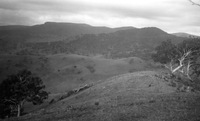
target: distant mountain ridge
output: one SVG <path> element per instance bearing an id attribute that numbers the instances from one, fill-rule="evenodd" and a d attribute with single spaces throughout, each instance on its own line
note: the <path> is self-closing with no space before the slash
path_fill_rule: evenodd
<path id="1" fill-rule="evenodd" d="M 96 27 L 85 24 L 66 23 L 48 22 L 46 22 L 46 23 L 38 25 L 30 26 L 11 25 L 7 26 L 0 26 L 0 37 L 4 36 L 6 32 L 6 34 L 10 34 L 15 37 L 15 36 L 24 36 L 24 32 L 27 36 L 26 38 L 25 36 L 25 41 L 32 42 L 43 42 L 56 41 L 60 41 L 64 39 L 67 40 L 67 39 L 71 40 L 74 36 L 78 36 L 84 34 L 92 34 L 107 33 L 114 32 L 119 30 L 130 29 L 131 27 L 114 28 L 104 27 Z M 21 31 L 21 33 L 15 31 L 19 31 L 17 30 Z M 9 33 L 8 31 L 9 29 Z M 15 34 L 17 33 L 17 35 Z"/>
<path id="2" fill-rule="evenodd" d="M 163 41 L 167 40 L 171 40 L 176 43 L 188 38 L 182 37 L 178 37 L 174 35 L 168 33 L 158 28 L 154 27 L 137 28 L 128 26 L 128 27 L 111 28 L 107 27 L 98 27 L 92 26 L 85 24 L 67 23 L 48 22 L 39 25 L 29 26 L 0 26 L 0 52 L 3 53 L 31 54 L 47 54 L 68 53 L 72 53 L 86 55 L 96 55 L 100 54 L 109 57 L 128 57 L 132 56 L 145 57 L 149 56 L 153 52 L 155 47 Z"/>
<path id="3" fill-rule="evenodd" d="M 24 48 L 24 44 L 32 42 L 30 43 L 43 42 L 41 43 L 48 42 L 52 42 L 63 41 L 68 42 L 74 40 L 77 36 L 81 36 L 85 34 L 92 34 L 109 33 L 114 32 L 120 30 L 127 29 L 129 28 L 115 28 L 117 29 L 106 27 L 96 27 L 85 24 L 65 23 L 50 22 L 46 22 L 46 23 L 38 25 L 31 26 L 13 25 L 4 26 L 0 26 L 0 52 L 4 53 L 10 51 L 17 50 L 21 48 Z"/>
<path id="4" fill-rule="evenodd" d="M 11 30 L 19 29 L 23 29 L 28 27 L 30 26 L 17 25 L 8 25 L 6 26 L 0 26 L 0 31 Z"/>
<path id="5" fill-rule="evenodd" d="M 135 56 L 143 58 L 149 58 L 154 50 L 154 48 L 158 45 L 163 41 L 170 40 L 175 43 L 178 43 L 182 41 L 187 38 L 178 37 L 170 34 L 169 34 L 158 28 L 154 27 L 146 27 L 148 28 L 134 29 L 122 30 L 111 33 L 94 35 L 85 35 L 75 40 L 68 43 L 67 42 L 67 46 L 68 48 L 69 46 L 73 53 L 84 55 L 90 55 L 101 54 L 107 56 L 108 58 L 112 57 L 117 58 Z"/>
<path id="6" fill-rule="evenodd" d="M 193 38 L 200 38 L 200 36 L 190 34 L 182 32 L 177 32 L 179 33 L 171 33 L 174 35 L 180 37 Z"/>

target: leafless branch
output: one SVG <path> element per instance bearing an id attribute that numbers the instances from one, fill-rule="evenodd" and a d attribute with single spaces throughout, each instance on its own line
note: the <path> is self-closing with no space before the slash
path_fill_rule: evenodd
<path id="1" fill-rule="evenodd" d="M 182 56 L 180 58 L 179 60 L 178 58 L 179 64 L 177 67 L 172 70 L 172 73 L 174 73 L 179 70 L 184 66 L 184 61 L 187 57 L 188 56 L 190 55 L 192 51 L 190 50 L 186 50 L 188 51 L 184 50 L 184 52 Z"/>
<path id="2" fill-rule="evenodd" d="M 193 4 L 191 5 L 195 5 L 200 6 L 200 4 L 195 2 L 191 0 L 187 0 Z"/>
<path id="3" fill-rule="evenodd" d="M 9 102 L 15 104 L 16 104 L 15 100 L 13 99 L 7 100 L 9 99 L 4 99 L 4 102 Z"/>

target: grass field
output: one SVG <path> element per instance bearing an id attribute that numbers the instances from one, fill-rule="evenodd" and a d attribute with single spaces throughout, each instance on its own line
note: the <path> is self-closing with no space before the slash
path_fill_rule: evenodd
<path id="1" fill-rule="evenodd" d="M 170 84 L 170 80 L 167 80 L 160 78 L 164 73 L 153 71 L 140 71 L 142 72 L 137 72 L 115 76 L 110 78 L 95 85 L 88 89 L 70 97 L 57 102 L 37 111 L 21 117 L 9 119 L 9 121 L 48 121 L 87 121 L 196 121 L 200 120 L 200 97 L 199 92 L 195 92 L 187 91 L 182 92 L 177 90 L 178 86 L 173 86 Z"/>

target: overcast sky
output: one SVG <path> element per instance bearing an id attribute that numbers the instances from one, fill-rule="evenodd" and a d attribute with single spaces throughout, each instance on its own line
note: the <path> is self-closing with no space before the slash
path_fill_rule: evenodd
<path id="1" fill-rule="evenodd" d="M 132 26 L 140 28 L 143 27 L 148 27 L 152 26 L 160 28 L 169 33 L 174 32 L 185 32 L 193 34 L 200 35 L 200 7 L 193 5 L 187 0 L 0 0 L 0 25 L 14 25 L 18 24 L 23 25 L 30 25 L 41 24 L 47 21 L 63 22 L 84 23 L 96 26 L 120 27 L 123 26 Z"/>

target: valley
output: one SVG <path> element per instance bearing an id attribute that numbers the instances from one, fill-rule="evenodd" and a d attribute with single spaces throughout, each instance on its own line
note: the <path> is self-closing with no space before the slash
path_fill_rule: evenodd
<path id="1" fill-rule="evenodd" d="M 24 69 L 28 69 L 35 75 L 39 76 L 45 84 L 46 89 L 49 93 L 49 98 L 43 104 L 35 106 L 27 102 L 24 107 L 24 115 L 17 118 L 12 117 L 4 120 L 11 121 L 67 121 L 150 121 L 196 121 L 200 120 L 200 116 L 198 112 L 200 111 L 200 93 L 198 89 L 189 88 L 190 86 L 171 77 L 169 72 L 163 65 L 152 60 L 152 54 L 155 53 L 155 48 L 164 41 L 170 40 L 174 44 L 178 44 L 185 40 L 195 39 L 188 37 L 191 35 L 183 36 L 179 36 L 179 34 L 170 34 L 158 28 L 154 27 L 137 28 L 133 27 L 122 27 L 118 28 L 100 27 L 91 26 L 86 24 L 65 23 L 51 22 L 47 22 L 43 24 L 31 26 L 0 26 L 0 83 L 10 75 L 15 74 L 19 71 Z"/>

